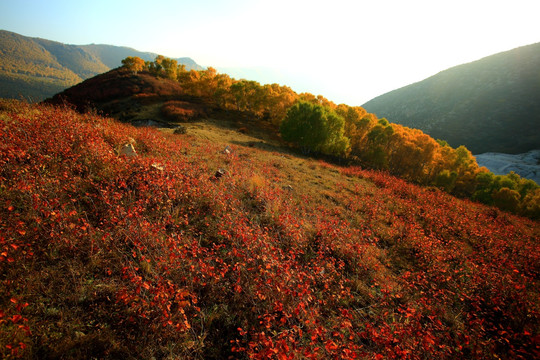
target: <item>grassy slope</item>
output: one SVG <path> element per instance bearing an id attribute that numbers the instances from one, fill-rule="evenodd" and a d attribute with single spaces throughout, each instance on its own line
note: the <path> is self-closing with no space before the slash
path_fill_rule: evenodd
<path id="1" fill-rule="evenodd" d="M 53 108 L 2 101 L 0 110 L 0 199 L 0 356 L 34 358 L 255 358 L 507 358 L 532 358 L 538 355 L 539 292 L 538 277 L 540 226 L 535 222 L 449 196 L 437 190 L 417 187 L 384 174 L 355 168 L 341 168 L 317 160 L 302 158 L 281 149 L 277 140 L 236 133 L 224 120 L 188 124 L 188 135 L 174 135 L 147 128 L 134 128 L 109 119 Z M 116 155 L 116 147 L 127 142 L 133 142 L 139 156 L 128 158 Z M 218 168 L 226 169 L 226 175 L 218 179 L 214 175 Z M 234 150 L 229 155 L 221 151 L 227 144 Z"/>

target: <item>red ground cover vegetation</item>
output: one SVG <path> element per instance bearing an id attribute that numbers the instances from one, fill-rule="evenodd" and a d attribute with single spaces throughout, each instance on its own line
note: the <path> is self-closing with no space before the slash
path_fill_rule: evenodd
<path id="1" fill-rule="evenodd" d="M 204 117 L 206 117 L 207 113 L 204 105 L 190 102 L 175 100 L 171 100 L 164 103 L 161 108 L 161 114 L 168 120 L 174 122 L 185 122 Z"/>
<path id="2" fill-rule="evenodd" d="M 312 160 L 313 178 L 319 173 L 334 181 L 324 193 L 307 181 L 285 190 L 288 157 L 233 145 L 233 153 L 223 154 L 221 145 L 190 137 L 164 134 L 154 129 L 133 127 L 90 114 L 81 115 L 67 109 L 2 101 L 0 107 L 0 358 L 61 358 L 326 359 L 342 358 L 391 359 L 530 359 L 539 357 L 539 223 L 454 197 L 435 189 L 415 186 L 381 172 L 336 166 Z M 116 148 L 125 142 L 134 142 L 138 157 L 117 156 Z M 226 175 L 218 179 L 213 176 L 219 166 L 227 169 Z"/>

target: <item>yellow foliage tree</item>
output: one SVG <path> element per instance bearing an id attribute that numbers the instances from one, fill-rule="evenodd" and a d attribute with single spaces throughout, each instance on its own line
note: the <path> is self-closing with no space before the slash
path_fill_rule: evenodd
<path id="1" fill-rule="evenodd" d="M 131 71 L 135 74 L 136 74 L 140 71 L 142 71 L 145 67 L 145 61 L 142 59 L 138 57 L 133 57 L 129 56 L 122 60 L 123 67 Z"/>

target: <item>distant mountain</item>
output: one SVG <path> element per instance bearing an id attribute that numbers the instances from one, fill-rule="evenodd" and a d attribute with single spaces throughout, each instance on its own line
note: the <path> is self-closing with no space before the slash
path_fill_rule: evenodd
<path id="1" fill-rule="evenodd" d="M 424 80 L 379 96 L 362 105 L 369 112 L 375 113 L 380 117 L 386 117 L 389 121 L 411 127 L 420 129 L 433 137 L 446 140 L 453 148 L 463 144 L 474 153 L 495 152 L 517 154 L 540 148 L 540 42 L 493 55 L 476 61 L 451 68 Z"/>
<path id="2" fill-rule="evenodd" d="M 89 45 L 81 45 L 79 47 L 99 58 L 105 65 L 112 69 L 121 65 L 121 60 L 122 60 L 129 56 L 136 56 L 141 58 L 146 61 L 153 61 L 159 54 L 148 52 L 143 52 L 127 47 L 98 44 L 91 44 Z M 180 63 L 186 65 L 187 69 L 201 70 L 205 69 L 189 57 L 183 57 L 181 58 L 174 58 Z"/>
<path id="3" fill-rule="evenodd" d="M 22 96 L 33 101 L 40 101 L 82 81 L 121 65 L 121 60 L 128 56 L 137 56 L 147 60 L 154 60 L 157 54 L 146 52 L 141 52 L 131 48 L 108 45 L 69 45 L 54 41 L 44 39 L 28 37 L 0 29 L 0 98 L 18 98 Z M 177 58 L 178 62 L 186 65 L 187 69 L 203 69 L 195 61 L 189 58 Z"/>

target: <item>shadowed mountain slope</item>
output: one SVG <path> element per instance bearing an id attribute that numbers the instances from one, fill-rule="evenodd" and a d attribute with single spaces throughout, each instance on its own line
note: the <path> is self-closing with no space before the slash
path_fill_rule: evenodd
<path id="1" fill-rule="evenodd" d="M 180 96 L 183 92 L 181 87 L 178 82 L 172 80 L 157 78 L 155 76 L 142 72 L 136 75 L 131 72 L 121 68 L 117 68 L 96 76 L 69 88 L 55 95 L 47 101 L 51 103 L 59 104 L 67 100 L 70 104 L 75 105 L 78 109 L 83 110 L 89 105 L 93 106 L 102 111 L 106 111 L 103 105 L 111 102 L 115 102 L 119 99 L 135 97 L 136 98 L 161 98 L 165 99 L 171 97 Z"/>
<path id="2" fill-rule="evenodd" d="M 420 129 L 433 137 L 445 140 L 454 147 L 464 145 L 475 154 L 486 152 L 521 153 L 540 148 L 540 79 L 540 42 L 493 55 L 476 61 L 451 68 L 424 80 L 387 93 L 368 101 L 363 107 L 368 111 L 387 118 L 392 122 Z"/>

